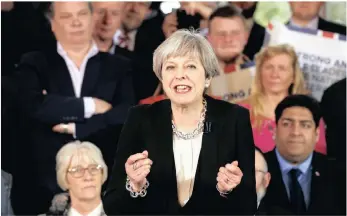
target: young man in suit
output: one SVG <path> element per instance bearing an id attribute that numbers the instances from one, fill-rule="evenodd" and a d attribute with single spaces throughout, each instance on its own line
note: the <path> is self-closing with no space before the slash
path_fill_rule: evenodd
<path id="1" fill-rule="evenodd" d="M 339 207 L 335 199 L 336 192 L 335 183 L 337 177 L 334 169 L 327 157 L 314 151 L 315 146 L 319 136 L 319 122 L 321 118 L 321 113 L 319 103 L 314 99 L 305 95 L 290 95 L 280 102 L 275 111 L 276 123 L 276 149 L 265 154 L 271 176 L 271 181 L 264 199 L 267 207 L 272 208 L 272 214 L 287 214 L 304 215 L 302 214 L 318 215 L 337 214 L 341 212 L 337 211 Z"/>
<path id="2" fill-rule="evenodd" d="M 336 33 L 343 35 L 346 35 L 346 26 L 327 21 L 319 16 L 320 9 L 324 4 L 324 2 L 306 2 L 296 1 L 294 2 L 290 2 L 291 12 L 292 10 L 292 16 L 288 23 L 289 25 L 301 28 L 306 28 L 316 30 L 321 30 Z"/>
<path id="3" fill-rule="evenodd" d="M 56 49 L 51 49 L 41 52 L 35 52 L 24 55 L 18 68 L 20 88 L 20 100 L 23 112 L 30 118 L 29 127 L 33 153 L 36 163 L 32 170 L 33 173 L 37 172 L 37 214 L 47 211 L 54 194 L 60 192 L 56 181 L 55 166 L 55 157 L 58 150 L 66 143 L 72 140 L 85 140 L 95 143 L 101 150 L 108 166 L 112 167 L 118 135 L 127 115 L 127 111 L 133 103 L 133 90 L 128 72 L 129 62 L 121 58 L 105 53 L 101 53 L 92 39 L 93 24 L 91 3 L 85 2 L 53 2 L 50 7 L 47 16 L 50 20 L 52 29 L 57 41 Z"/>

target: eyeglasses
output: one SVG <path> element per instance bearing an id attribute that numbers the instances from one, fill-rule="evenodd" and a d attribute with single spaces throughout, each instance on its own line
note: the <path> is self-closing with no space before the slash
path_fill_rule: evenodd
<path id="1" fill-rule="evenodd" d="M 88 170 L 89 173 L 94 176 L 100 173 L 100 171 L 104 168 L 100 165 L 92 164 L 94 165 L 90 165 L 86 168 L 84 168 L 80 166 L 75 167 L 68 169 L 68 171 L 72 176 L 72 177 L 76 178 L 80 178 L 84 176 L 86 170 Z"/>

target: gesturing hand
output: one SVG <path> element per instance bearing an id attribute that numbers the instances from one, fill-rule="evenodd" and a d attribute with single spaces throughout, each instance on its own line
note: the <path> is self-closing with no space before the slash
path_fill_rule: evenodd
<path id="1" fill-rule="evenodd" d="M 126 174 L 127 174 L 133 188 L 136 192 L 140 191 L 143 186 L 144 186 L 146 182 L 146 178 L 150 171 L 151 165 L 154 163 L 148 157 L 148 152 L 146 151 L 141 152 L 143 153 L 138 153 L 130 156 L 126 162 L 125 165 Z"/>
<path id="2" fill-rule="evenodd" d="M 220 167 L 217 177 L 217 187 L 220 193 L 227 193 L 232 191 L 236 186 L 240 184 L 243 174 L 239 167 L 238 166 L 238 161 L 234 161 L 230 164 L 226 164 L 225 167 Z"/>

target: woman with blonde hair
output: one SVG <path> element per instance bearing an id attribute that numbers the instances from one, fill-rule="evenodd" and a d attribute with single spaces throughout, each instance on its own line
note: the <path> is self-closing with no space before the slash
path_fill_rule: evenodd
<path id="1" fill-rule="evenodd" d="M 249 109 L 252 125 L 254 142 L 256 146 L 260 148 L 263 152 L 267 152 L 271 150 L 275 147 L 274 135 L 275 131 L 275 113 L 274 111 L 279 102 L 283 100 L 286 96 L 294 94 L 308 94 L 309 92 L 305 87 L 305 83 L 303 74 L 301 70 L 295 50 L 290 46 L 285 44 L 283 45 L 271 46 L 262 49 L 256 56 L 256 72 L 251 89 L 251 94 L 247 100 L 239 103 L 243 106 Z M 323 121 L 321 119 L 320 126 L 320 136 L 315 150 L 326 155 L 325 129 Z"/>

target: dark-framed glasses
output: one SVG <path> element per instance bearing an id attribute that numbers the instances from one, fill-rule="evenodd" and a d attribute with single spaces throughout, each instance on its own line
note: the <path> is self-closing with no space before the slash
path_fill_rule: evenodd
<path id="1" fill-rule="evenodd" d="M 99 174 L 102 171 L 103 167 L 101 165 L 93 164 L 91 165 L 90 165 L 86 168 L 81 167 L 83 166 L 78 166 L 68 169 L 68 173 L 69 173 L 75 178 L 80 178 L 84 176 L 86 170 L 88 170 L 89 173 L 94 176 L 95 175 Z"/>

